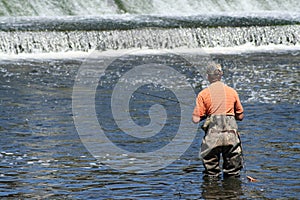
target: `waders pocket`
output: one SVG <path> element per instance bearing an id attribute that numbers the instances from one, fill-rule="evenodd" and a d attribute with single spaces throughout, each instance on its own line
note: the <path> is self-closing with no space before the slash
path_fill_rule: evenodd
<path id="1" fill-rule="evenodd" d="M 203 131 L 204 130 L 206 132 L 207 132 L 209 125 L 211 121 L 210 117 L 207 117 L 205 121 L 201 127 Z"/>

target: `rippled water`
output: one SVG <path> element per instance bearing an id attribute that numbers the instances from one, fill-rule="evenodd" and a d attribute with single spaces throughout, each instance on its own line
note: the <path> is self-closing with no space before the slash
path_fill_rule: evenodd
<path id="1" fill-rule="evenodd" d="M 193 143 L 184 155 L 169 166 L 158 171 L 140 174 L 123 173 L 110 168 L 94 158 L 85 148 L 79 137 L 74 124 L 72 110 L 72 90 L 76 74 L 83 60 L 79 59 L 52 59 L 2 60 L 0 68 L 0 132 L 1 136 L 0 145 L 0 196 L 18 198 L 40 198 L 103 199 L 107 198 L 120 199 L 128 198 L 139 199 L 143 198 L 154 199 L 259 199 L 288 198 L 297 199 L 300 194 L 299 174 L 300 130 L 300 121 L 299 94 L 300 86 L 299 77 L 300 69 L 298 52 L 289 52 L 273 54 L 262 53 L 239 55 L 217 55 L 213 57 L 225 65 L 225 82 L 238 90 L 245 109 L 246 119 L 239 123 L 243 144 L 245 160 L 245 168 L 240 179 L 209 182 L 202 180 L 202 163 L 198 158 L 199 146 L 203 133 L 199 131 Z M 148 119 L 143 110 L 134 112 L 132 116 L 138 118 L 137 123 L 144 124 Z M 147 109 L 149 105 L 143 106 L 143 93 L 134 99 L 138 106 L 131 109 Z M 260 181 L 252 184 L 245 179 L 246 174 L 256 178 Z M 160 99 L 147 96 L 148 100 L 161 103 Z M 204 82 L 196 79 L 192 81 L 196 85 Z M 169 124 L 165 129 L 172 130 L 173 126 Z M 156 90 L 160 94 L 164 91 Z M 135 63 L 132 57 L 130 62 Z M 192 76 L 199 77 L 191 72 Z M 118 140 L 123 141 L 121 136 Z"/>

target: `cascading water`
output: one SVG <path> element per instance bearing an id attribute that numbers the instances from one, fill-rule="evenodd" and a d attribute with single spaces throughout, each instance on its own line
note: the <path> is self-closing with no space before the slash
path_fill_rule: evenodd
<path id="1" fill-rule="evenodd" d="M 40 53 L 78 51 L 88 51 L 97 48 L 100 50 L 110 50 L 140 48 L 161 49 L 172 49 L 181 47 L 192 48 L 204 48 L 227 47 L 233 47 L 248 44 L 255 46 L 279 45 L 294 46 L 300 44 L 300 26 L 296 26 L 286 25 L 288 26 L 244 27 L 230 27 L 208 28 L 186 28 L 164 29 L 152 28 L 125 30 L 101 31 L 71 31 L 61 32 L 53 31 L 49 32 L 41 31 L 26 31 L 0 32 L 0 39 L 2 42 L 0 46 L 0 51 L 6 53 Z"/>
<path id="2" fill-rule="evenodd" d="M 275 0 L 269 1 L 217 1 L 209 0 L 200 2 L 191 0 L 179 1 L 170 4 L 163 0 L 143 1 L 135 5 L 130 1 L 91 1 L 71 0 L 60 3 L 55 3 L 49 0 L 41 2 L 29 3 L 2 0 L 0 24 L 0 52 L 6 54 L 63 52 L 76 51 L 87 51 L 97 48 L 102 50 L 117 49 L 145 48 L 156 49 L 166 48 L 170 49 L 182 47 L 197 48 L 236 47 L 247 44 L 255 47 L 273 45 L 292 46 L 299 46 L 300 16 L 297 12 L 300 7 L 297 2 L 293 1 L 284 2 Z"/>

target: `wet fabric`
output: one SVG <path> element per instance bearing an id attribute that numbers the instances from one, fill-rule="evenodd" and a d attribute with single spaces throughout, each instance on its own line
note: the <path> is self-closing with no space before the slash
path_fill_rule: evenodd
<path id="1" fill-rule="evenodd" d="M 220 161 L 222 155 L 223 161 L 223 167 L 222 167 L 224 175 L 233 176 L 238 176 L 241 169 L 243 165 L 242 162 L 242 152 L 241 145 L 237 130 L 239 130 L 234 116 L 218 115 L 213 115 L 206 119 L 210 121 L 206 132 L 204 137 L 202 141 L 201 150 L 201 155 L 205 169 L 204 173 L 208 175 L 217 176 L 221 174 Z"/>

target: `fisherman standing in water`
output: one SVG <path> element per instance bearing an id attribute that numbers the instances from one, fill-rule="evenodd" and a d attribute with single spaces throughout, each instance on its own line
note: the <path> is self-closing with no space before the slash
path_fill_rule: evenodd
<path id="1" fill-rule="evenodd" d="M 202 128 L 205 132 L 205 136 L 203 138 L 201 148 L 201 156 L 203 160 L 205 177 L 219 177 L 221 174 L 220 163 L 221 153 L 223 160 L 223 177 L 239 177 L 240 171 L 243 167 L 242 160 L 242 150 L 236 120 L 242 121 L 243 117 L 243 108 L 237 93 L 234 89 L 221 82 L 223 72 L 220 65 L 213 62 L 208 65 L 206 73 L 210 85 L 199 93 L 196 100 L 196 105 L 192 117 L 193 123 L 198 123 L 206 118 Z"/>

